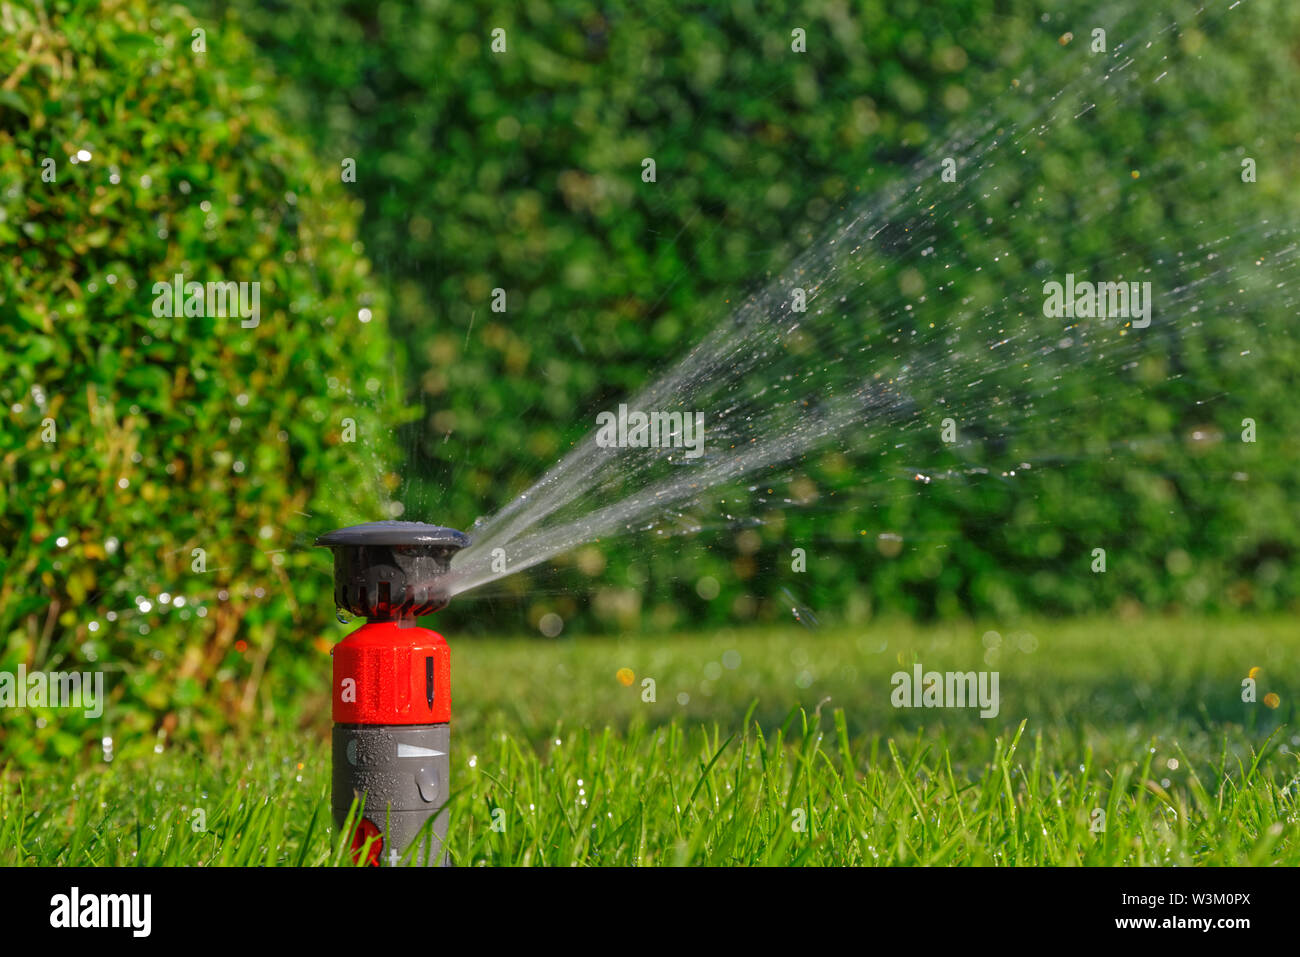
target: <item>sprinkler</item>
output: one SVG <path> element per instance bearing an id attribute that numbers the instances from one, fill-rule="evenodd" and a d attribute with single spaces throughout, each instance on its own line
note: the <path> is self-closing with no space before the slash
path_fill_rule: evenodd
<path id="1" fill-rule="evenodd" d="M 366 863 L 397 865 L 418 839 L 415 863 L 425 867 L 444 864 L 445 805 L 449 787 L 450 654 L 442 635 L 415 625 L 415 617 L 442 610 L 449 600 L 442 583 L 454 554 L 470 542 L 461 531 L 417 522 L 385 521 L 342 528 L 319 537 L 315 544 L 333 550 L 335 605 L 368 621 L 332 649 L 332 810 L 337 827 L 344 828 L 354 798 L 364 798 L 364 810 L 351 838 L 354 860 L 372 837 Z"/>

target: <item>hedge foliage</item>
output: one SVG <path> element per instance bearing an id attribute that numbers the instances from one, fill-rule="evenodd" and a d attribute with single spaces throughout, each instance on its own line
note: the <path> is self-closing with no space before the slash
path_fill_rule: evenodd
<path id="1" fill-rule="evenodd" d="M 317 639 L 332 622 L 328 557 L 307 547 L 317 530 L 383 509 L 383 458 L 397 414 L 383 405 L 396 369 L 383 321 L 384 301 L 372 280 L 356 227 L 360 205 L 270 109 L 272 86 L 237 32 L 207 29 L 199 54 L 194 20 L 182 9 L 112 1 L 5 6 L 0 62 L 0 279 L 0 388 L 5 424 L 0 441 L 0 670 L 105 671 L 110 705 L 101 721 L 84 720 L 80 712 L 7 708 L 0 719 L 0 750 L 21 761 L 74 753 L 83 740 L 222 729 L 230 718 L 273 711 L 321 681 L 329 660 Z M 260 282 L 260 319 L 155 315 L 155 285 L 179 274 L 192 281 Z M 356 421 L 356 445 L 343 444 L 344 417 Z"/>
<path id="2" fill-rule="evenodd" d="M 198 10 L 248 29 L 288 85 L 284 108 L 325 154 L 356 159 L 367 244 L 395 300 L 395 327 L 411 349 L 411 389 L 426 414 L 404 432 L 407 513 L 462 527 L 526 487 L 592 426 L 595 413 L 647 382 L 820 235 L 845 205 L 893 186 L 917 163 L 953 133 L 989 122 L 1026 126 L 1058 89 L 1101 61 L 1088 51 L 1094 27 L 1108 28 L 1110 52 L 1129 46 L 1143 78 L 1132 101 L 1091 111 L 987 175 L 959 224 L 939 231 L 945 261 L 962 263 L 952 298 L 992 301 L 1026 280 L 1114 269 L 1117 252 L 1151 272 L 1162 292 L 1187 284 L 1193 271 L 1171 265 L 1212 241 L 1238 269 L 1249 265 L 1257 247 L 1222 243 L 1241 230 L 1266 251 L 1263 222 L 1296 224 L 1299 15 L 1294 4 L 1272 0 L 1198 17 L 1195 3 L 1104 5 L 1047 12 L 1031 1 L 653 4 L 583 0 L 517 4 L 194 1 Z M 786 591 L 821 613 L 861 618 L 876 610 L 928 615 L 1076 612 L 1102 608 L 1266 608 L 1297 600 L 1296 440 L 1294 302 L 1263 277 L 1238 301 L 1238 274 L 1210 280 L 1199 315 L 1169 309 L 1180 331 L 1153 343 L 1139 370 L 1120 374 L 1106 364 L 1065 369 L 1037 395 L 1007 371 L 989 371 L 1014 407 L 1038 408 L 1036 462 L 1052 466 L 1015 487 L 993 480 L 912 488 L 880 482 L 874 454 L 823 457 L 803 464 L 820 506 L 773 515 L 766 527 L 713 534 L 697 548 L 606 542 L 574 555 L 560 584 L 541 570 L 507 578 L 496 588 L 524 599 L 492 610 L 458 601 L 445 614 L 462 627 L 502 628 L 523 607 L 533 625 L 548 611 L 617 629 L 788 614 Z M 1017 461 L 989 442 L 965 459 L 909 439 L 910 465 L 1000 467 Z M 789 557 L 793 546 L 809 548 L 809 572 L 793 577 Z M 1111 552 L 1106 576 L 1090 573 L 1091 550 L 1101 544 Z M 1259 182 L 1243 187 L 1239 165 L 1247 152 L 1258 162 Z M 1239 443 L 1243 417 L 1257 419 L 1260 444 Z M 858 490 L 856 507 L 827 508 L 830 494 Z M 656 158 L 658 182 L 641 182 L 642 158 Z M 807 31 L 807 53 L 791 54 L 793 27 Z M 491 312 L 492 289 L 507 290 L 508 312 Z M 490 49 L 496 28 L 505 30 L 506 52 Z M 1141 53 L 1149 36 L 1170 59 Z M 886 265 L 883 286 L 890 289 L 902 270 Z M 931 290 L 951 278 L 921 271 Z"/>
<path id="3" fill-rule="evenodd" d="M 410 516 L 464 527 L 513 498 L 591 428 L 595 414 L 647 382 L 819 237 L 855 200 L 888 190 L 953 132 L 995 119 L 1019 129 L 1088 56 L 1085 39 L 1100 18 L 1114 46 L 1148 30 L 1168 43 L 1172 81 L 1146 80 L 1123 109 L 1095 109 L 991 172 L 953 222 L 931 223 L 944 256 L 910 272 L 881 249 L 880 289 L 939 289 L 978 305 L 1063 271 L 1145 262 L 1165 290 L 1204 275 L 1203 308 L 1133 366 L 990 368 L 989 393 L 1003 390 L 1002 408 L 1043 412 L 1015 437 L 979 402 L 974 445 L 951 451 L 911 430 L 899 459 L 937 471 L 1011 462 L 1023 446 L 1055 458 L 1028 481 L 900 482 L 882 474 L 875 447 L 849 447 L 802 461 L 790 490 L 819 502 L 810 509 L 759 509 L 768 523 L 659 546 L 634 538 L 594 546 L 489 590 L 514 596 L 505 605 L 459 600 L 440 616 L 457 629 L 505 631 L 554 611 L 575 627 L 634 629 L 773 617 L 802 602 L 824 617 L 1074 612 L 1100 608 L 1276 608 L 1300 597 L 1297 509 L 1294 299 L 1278 258 L 1252 279 L 1240 267 L 1285 245 L 1263 225 L 1300 223 L 1295 144 L 1300 8 L 1275 0 L 1198 21 L 1192 3 L 1048 14 L 1029 0 L 769 5 L 564 1 L 516 4 L 193 1 L 190 8 L 150 9 L 140 0 L 72 0 L 0 7 L 0 395 L 8 411 L 0 451 L 0 669 L 107 667 L 115 705 L 109 723 L 6 712 L 3 746 L 23 760 L 74 752 L 85 739 L 204 732 L 257 711 L 310 718 L 297 692 L 324 687 L 330 639 L 327 557 L 307 547 L 323 529 L 384 515 L 396 495 Z M 155 316 L 153 286 L 179 273 L 196 281 L 260 282 L 262 315 L 254 329 L 231 317 Z M 1231 267 L 1171 265 L 1212 243 Z M 1112 552 L 1106 576 L 1089 574 L 1090 549 L 1101 542 Z M 951 383 L 938 380 L 914 396 L 928 410 Z M 1259 444 L 1234 442 L 1245 416 L 1258 421 Z M 1249 153 L 1260 181 L 1244 188 L 1237 165 Z M 808 572 L 792 574 L 791 548 L 809 549 Z M 915 318 L 944 324 L 937 296 Z M 807 53 L 791 53 L 793 27 L 807 30 Z M 641 181 L 643 158 L 656 158 L 658 182 Z M 490 311 L 493 289 L 507 290 L 507 313 Z M 507 52 L 490 51 L 495 28 L 506 30 Z"/>

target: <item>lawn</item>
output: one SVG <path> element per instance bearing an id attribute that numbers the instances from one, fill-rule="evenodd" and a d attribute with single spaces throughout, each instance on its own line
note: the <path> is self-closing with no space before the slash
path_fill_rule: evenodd
<path id="1" fill-rule="evenodd" d="M 878 622 L 854 628 L 744 630 L 621 639 L 452 640 L 454 676 L 452 795 L 448 849 L 456 865 L 685 864 L 1275 864 L 1300 865 L 1295 678 L 1300 651 L 1293 620 L 1137 619 L 1035 623 L 1002 632 L 969 623 L 929 627 Z M 329 735 L 322 694 L 307 730 L 255 729 L 203 750 L 169 746 L 147 755 L 5 773 L 0 788 L 0 864 L 323 864 L 347 860 L 328 815 Z M 1000 677 L 1000 713 L 986 720 L 970 709 L 895 709 L 890 676 L 916 662 L 931 670 L 996 670 Z M 1254 673 L 1258 702 L 1242 702 L 1242 680 Z M 654 679 L 654 702 L 646 702 L 645 678 Z"/>

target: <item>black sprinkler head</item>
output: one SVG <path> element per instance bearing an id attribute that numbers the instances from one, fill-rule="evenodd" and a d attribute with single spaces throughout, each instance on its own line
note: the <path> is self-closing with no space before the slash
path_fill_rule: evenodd
<path id="1" fill-rule="evenodd" d="M 337 606 L 357 616 L 375 620 L 395 620 L 433 613 L 445 607 L 450 599 L 440 581 L 448 572 L 452 556 L 470 543 L 469 537 L 455 529 L 409 521 L 381 521 L 342 528 L 320 536 L 314 544 L 332 549 L 334 560 L 335 601 Z"/>

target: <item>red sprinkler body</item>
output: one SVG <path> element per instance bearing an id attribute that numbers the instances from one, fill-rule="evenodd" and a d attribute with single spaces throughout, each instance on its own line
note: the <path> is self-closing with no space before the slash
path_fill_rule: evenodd
<path id="1" fill-rule="evenodd" d="M 368 620 L 333 649 L 332 705 L 333 721 L 332 809 L 337 826 L 344 826 L 354 799 L 364 799 L 364 812 L 352 835 L 353 853 L 359 854 L 369 838 L 368 864 L 437 866 L 445 863 L 446 801 L 449 788 L 450 717 L 450 653 L 440 634 L 415 625 L 415 617 L 442 609 L 449 600 L 440 584 L 454 554 L 470 542 L 460 531 L 416 522 L 380 522 L 340 529 L 318 538 L 316 544 L 334 550 L 336 605 Z"/>

